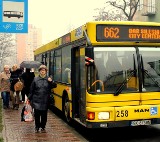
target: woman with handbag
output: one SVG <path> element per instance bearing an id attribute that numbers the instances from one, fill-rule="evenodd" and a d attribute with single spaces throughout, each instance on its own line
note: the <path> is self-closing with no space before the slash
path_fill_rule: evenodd
<path id="1" fill-rule="evenodd" d="M 18 69 L 18 67 L 15 63 L 12 68 L 10 79 L 11 84 L 10 91 L 11 89 L 10 93 L 12 102 L 13 109 L 14 109 L 18 110 L 19 106 L 20 97 L 19 94 L 21 90 L 15 90 L 15 86 L 16 88 L 15 84 L 20 80 L 21 75 L 23 71 L 22 69 Z"/>

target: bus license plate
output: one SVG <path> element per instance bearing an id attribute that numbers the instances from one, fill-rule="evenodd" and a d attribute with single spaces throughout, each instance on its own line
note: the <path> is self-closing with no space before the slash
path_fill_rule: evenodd
<path id="1" fill-rule="evenodd" d="M 151 120 L 142 120 L 140 121 L 131 121 L 131 126 L 135 126 L 144 125 L 151 125 Z"/>

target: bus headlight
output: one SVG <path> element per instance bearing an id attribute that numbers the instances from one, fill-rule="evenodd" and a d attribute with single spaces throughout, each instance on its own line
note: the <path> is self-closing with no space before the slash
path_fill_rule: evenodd
<path id="1" fill-rule="evenodd" d="M 101 120 L 106 120 L 110 118 L 110 113 L 108 112 L 99 112 L 98 115 L 98 119 Z"/>

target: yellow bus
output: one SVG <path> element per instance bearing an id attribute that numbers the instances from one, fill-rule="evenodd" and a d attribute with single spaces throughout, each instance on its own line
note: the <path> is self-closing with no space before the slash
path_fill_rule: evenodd
<path id="1" fill-rule="evenodd" d="M 48 68 L 48 75 L 52 77 L 57 84 L 57 88 L 54 89 L 54 106 L 61 111 L 62 111 L 68 123 L 72 122 L 74 120 L 88 128 L 104 128 L 119 127 L 160 124 L 160 23 L 146 22 L 117 21 L 91 21 L 83 25 L 61 37 L 56 39 L 34 51 L 35 60 L 43 62 Z"/>

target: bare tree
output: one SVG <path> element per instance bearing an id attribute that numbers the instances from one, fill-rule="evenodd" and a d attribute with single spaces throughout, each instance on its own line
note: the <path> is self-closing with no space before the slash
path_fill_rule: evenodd
<path id="1" fill-rule="evenodd" d="M 135 14 L 139 5 L 140 0 L 111 0 L 107 2 L 105 2 L 112 6 L 116 8 L 120 9 L 127 18 L 128 21 L 132 21 Z"/>
<path id="2" fill-rule="evenodd" d="M 13 42 L 14 41 L 13 36 L 12 34 L 8 33 L 1 33 L 0 36 L 0 61 L 1 67 L 0 65 L 0 70 L 2 70 L 2 64 L 3 66 L 5 61 L 6 63 L 6 60 L 10 57 L 12 57 L 16 55 L 15 46 Z"/>
<path id="3" fill-rule="evenodd" d="M 104 8 L 97 8 L 94 10 L 98 12 L 97 13 L 94 17 L 93 15 L 95 21 L 118 21 L 127 20 L 125 15 L 121 13 L 122 12 L 116 9 L 106 9 L 106 7 L 102 7 Z"/>

